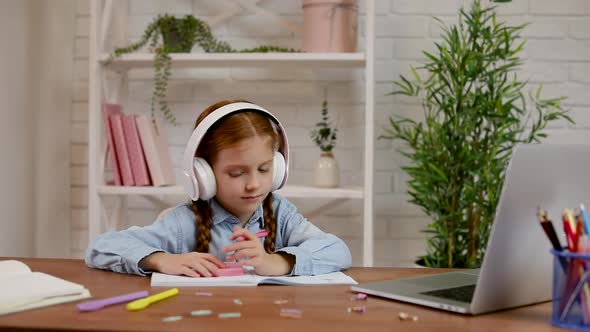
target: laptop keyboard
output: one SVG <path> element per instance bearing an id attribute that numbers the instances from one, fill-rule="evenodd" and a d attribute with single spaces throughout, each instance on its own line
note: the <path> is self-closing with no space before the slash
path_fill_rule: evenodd
<path id="1" fill-rule="evenodd" d="M 453 300 L 461 302 L 467 302 L 467 303 L 471 302 L 476 285 L 475 284 L 469 285 L 451 288 L 435 290 L 433 291 L 429 291 L 421 293 L 421 294 Z"/>

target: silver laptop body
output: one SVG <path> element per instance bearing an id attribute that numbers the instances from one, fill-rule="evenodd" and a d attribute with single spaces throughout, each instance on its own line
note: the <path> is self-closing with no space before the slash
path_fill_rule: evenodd
<path id="1" fill-rule="evenodd" d="M 579 145 L 521 144 L 516 147 L 508 167 L 490 236 L 481 269 L 460 271 L 427 276 L 366 283 L 352 286 L 353 291 L 465 314 L 477 314 L 552 300 L 551 299 L 552 267 L 552 256 L 549 251 L 551 246 L 536 217 L 537 207 L 541 206 L 547 210 L 562 244 L 565 245 L 561 220 L 561 213 L 564 208 L 576 208 L 582 202 L 588 206 L 590 202 L 590 146 Z M 476 284 L 471 302 L 456 301 L 422 293 L 426 292 L 461 286 Z"/>

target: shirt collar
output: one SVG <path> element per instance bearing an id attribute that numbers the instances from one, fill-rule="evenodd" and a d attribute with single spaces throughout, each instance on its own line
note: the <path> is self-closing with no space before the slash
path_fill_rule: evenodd
<path id="1" fill-rule="evenodd" d="M 214 225 L 230 220 L 239 224 L 239 219 L 235 216 L 229 212 L 219 204 L 215 198 L 211 198 L 209 202 L 211 208 L 212 216 L 212 224 Z M 260 224 L 260 228 L 263 229 L 264 225 L 263 208 L 261 204 L 255 211 L 248 223 L 259 222 Z"/>

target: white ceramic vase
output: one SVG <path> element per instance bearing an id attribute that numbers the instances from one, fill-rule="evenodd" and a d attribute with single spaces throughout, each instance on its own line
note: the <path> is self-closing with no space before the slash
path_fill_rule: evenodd
<path id="1" fill-rule="evenodd" d="M 336 160 L 334 156 L 331 152 L 323 152 L 320 157 L 318 161 L 316 166 L 314 184 L 318 187 L 329 188 L 333 188 L 339 186 L 339 168 Z"/>

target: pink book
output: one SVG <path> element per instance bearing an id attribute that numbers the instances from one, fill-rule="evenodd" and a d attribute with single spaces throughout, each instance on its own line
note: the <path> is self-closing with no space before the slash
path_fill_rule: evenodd
<path id="1" fill-rule="evenodd" d="M 121 174 L 120 176 L 119 167 L 116 156 L 112 132 L 108 119 L 110 115 L 115 114 L 121 114 L 121 105 L 115 104 L 103 103 L 102 105 L 104 125 L 105 129 L 105 133 L 107 140 L 107 151 L 111 166 L 114 180 L 114 184 L 118 186 L 122 185 Z"/>
<path id="2" fill-rule="evenodd" d="M 139 114 L 136 118 L 137 127 L 150 174 L 154 186 L 175 185 L 175 175 L 163 126 L 156 119 L 157 132 L 149 116 Z"/>
<path id="3" fill-rule="evenodd" d="M 150 177 L 147 165 L 136 124 L 135 115 L 122 115 L 123 128 L 126 144 L 128 154 L 132 172 L 134 181 L 136 186 L 147 186 L 151 185 Z"/>
<path id="4" fill-rule="evenodd" d="M 111 114 L 108 118 L 111 128 L 115 148 L 115 152 L 123 185 L 126 186 L 134 186 L 135 184 L 132 173 L 132 171 L 128 153 L 126 145 L 126 141 L 123 128 L 122 119 L 124 115 L 122 114 Z"/>

